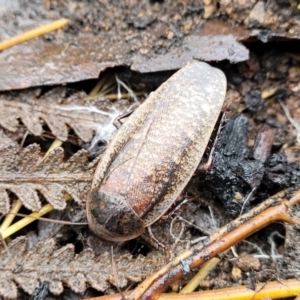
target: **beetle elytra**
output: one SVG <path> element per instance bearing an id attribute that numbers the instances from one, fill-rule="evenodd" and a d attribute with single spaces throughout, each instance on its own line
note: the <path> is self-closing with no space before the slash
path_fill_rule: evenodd
<path id="1" fill-rule="evenodd" d="M 98 165 L 94 175 L 91 189 L 87 197 L 87 217 L 89 226 L 100 238 L 110 241 L 124 241 L 132 239 L 142 234 L 147 226 L 151 225 L 163 215 L 174 202 L 187 184 L 200 162 L 224 102 L 226 91 L 226 79 L 223 72 L 204 63 L 195 61 L 183 67 L 151 94 L 145 102 L 139 106 L 116 133 L 109 144 Z"/>

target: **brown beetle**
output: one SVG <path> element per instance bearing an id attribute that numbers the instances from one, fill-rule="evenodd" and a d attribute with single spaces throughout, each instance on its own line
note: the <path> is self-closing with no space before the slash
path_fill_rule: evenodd
<path id="1" fill-rule="evenodd" d="M 221 71 L 202 62 L 192 62 L 177 72 L 146 99 L 117 132 L 108 146 L 97 168 L 93 178 L 92 187 L 87 196 L 87 217 L 90 228 L 102 239 L 112 241 L 124 241 L 132 239 L 142 234 L 147 226 L 153 223 L 163 215 L 176 199 L 189 181 L 200 162 L 222 107 L 226 91 L 226 78 Z"/>

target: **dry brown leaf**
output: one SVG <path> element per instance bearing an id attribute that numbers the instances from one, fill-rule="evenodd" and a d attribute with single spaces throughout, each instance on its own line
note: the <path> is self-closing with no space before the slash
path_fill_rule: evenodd
<path id="1" fill-rule="evenodd" d="M 71 127 L 78 136 L 80 138 L 85 142 L 90 142 L 100 124 L 104 125 L 110 122 L 112 116 L 110 113 L 104 112 L 94 107 L 88 107 L 69 105 L 59 105 L 52 102 L 40 101 L 36 101 L 32 100 L 31 103 L 21 102 L 17 100 L 7 100 L 3 95 L 0 99 L 0 125 L 9 130 L 14 132 L 18 129 L 19 123 L 18 119 L 21 119 L 24 124 L 33 135 L 40 136 L 43 131 L 41 119 L 46 123 L 55 137 L 62 141 L 66 141 L 68 136 L 69 127 Z"/>
<path id="2" fill-rule="evenodd" d="M 3 250 L 0 254 L 0 295 L 7 299 L 16 299 L 18 295 L 17 286 L 19 286 L 26 292 L 32 295 L 41 282 L 49 282 L 49 291 L 57 296 L 63 292 L 63 283 L 77 293 L 82 293 L 87 289 L 87 284 L 100 291 L 105 291 L 109 286 L 115 282 L 112 276 L 111 258 L 111 254 L 106 252 L 101 255 L 96 257 L 91 249 L 85 249 L 80 254 L 75 254 L 74 249 L 74 245 L 69 244 L 59 249 L 55 250 L 55 240 L 49 239 L 38 243 L 34 248 L 27 252 L 27 239 L 24 237 L 18 237 L 9 246 L 9 251 Z M 134 259 L 131 254 L 127 252 L 118 257 L 114 257 L 118 276 L 118 283 L 121 288 L 125 287 L 129 281 L 138 282 L 142 280 L 158 269 L 167 262 L 164 254 L 155 253 L 155 259 L 150 255 L 146 257 L 140 255 Z"/>
<path id="3" fill-rule="evenodd" d="M 64 194 L 67 193 L 71 195 L 75 201 L 80 202 L 85 196 L 90 187 L 93 172 L 96 161 L 89 164 L 87 160 L 87 152 L 84 150 L 80 150 L 67 161 L 63 163 L 64 151 L 61 147 L 52 151 L 46 159 L 42 162 L 40 148 L 37 144 L 33 144 L 23 149 L 17 146 L 6 146 L 0 149 L 0 213 L 6 214 L 10 208 L 8 190 L 17 195 L 24 205 L 24 206 L 33 211 L 38 211 L 41 207 L 41 202 L 38 193 L 39 191 L 51 205 L 56 209 L 64 209 L 66 205 Z"/>

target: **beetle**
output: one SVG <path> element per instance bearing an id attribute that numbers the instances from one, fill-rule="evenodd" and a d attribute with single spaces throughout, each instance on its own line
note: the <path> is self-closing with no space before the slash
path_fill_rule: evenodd
<path id="1" fill-rule="evenodd" d="M 95 171 L 91 188 L 87 195 L 86 208 L 89 227 L 96 235 L 105 240 L 119 242 L 132 239 L 142 234 L 147 226 L 151 225 L 161 217 L 174 202 L 187 184 L 198 166 L 205 150 L 224 102 L 226 91 L 226 78 L 222 71 L 203 62 L 193 61 L 182 68 L 173 75 L 145 100 L 133 113 L 116 133 L 109 144 Z"/>

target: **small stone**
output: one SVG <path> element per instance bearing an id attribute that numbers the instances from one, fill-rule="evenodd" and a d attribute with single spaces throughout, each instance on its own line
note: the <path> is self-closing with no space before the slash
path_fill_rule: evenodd
<path id="1" fill-rule="evenodd" d="M 140 48 L 139 51 L 141 54 L 145 55 L 149 53 L 149 49 L 147 48 Z"/>
<path id="2" fill-rule="evenodd" d="M 241 256 L 243 257 L 239 257 L 236 263 L 236 267 L 240 268 L 243 271 L 247 271 L 252 270 L 259 271 L 261 266 L 259 259 L 255 257 L 251 256 Z"/>
<path id="3" fill-rule="evenodd" d="M 231 272 L 231 276 L 234 281 L 237 282 L 242 278 L 242 272 L 240 268 L 234 267 L 233 267 Z"/>
<path id="4" fill-rule="evenodd" d="M 240 201 L 244 198 L 243 197 L 241 194 L 242 193 L 236 192 L 234 195 L 235 200 Z"/>
<path id="5" fill-rule="evenodd" d="M 289 76 L 288 76 L 290 80 L 292 80 L 299 79 L 300 77 L 300 67 L 291 67 L 289 70 Z"/>
<path id="6" fill-rule="evenodd" d="M 174 35 L 175 34 L 171 31 L 169 31 L 167 35 L 167 37 L 169 40 L 173 39 Z"/>
<path id="7" fill-rule="evenodd" d="M 255 112 L 260 110 L 261 109 L 263 105 L 263 101 L 261 97 L 261 92 L 258 90 L 251 90 L 250 92 L 245 95 L 244 99 L 243 99 L 248 109 Z"/>
<path id="8" fill-rule="evenodd" d="M 204 8 L 204 13 L 203 18 L 206 19 L 207 19 L 212 16 L 217 9 L 217 7 L 215 3 L 213 3 L 209 5 L 205 5 Z"/>
<path id="9" fill-rule="evenodd" d="M 262 1 L 260 1 L 256 3 L 250 12 L 248 21 L 249 27 L 257 27 L 263 24 L 265 17 L 265 3 Z"/>

